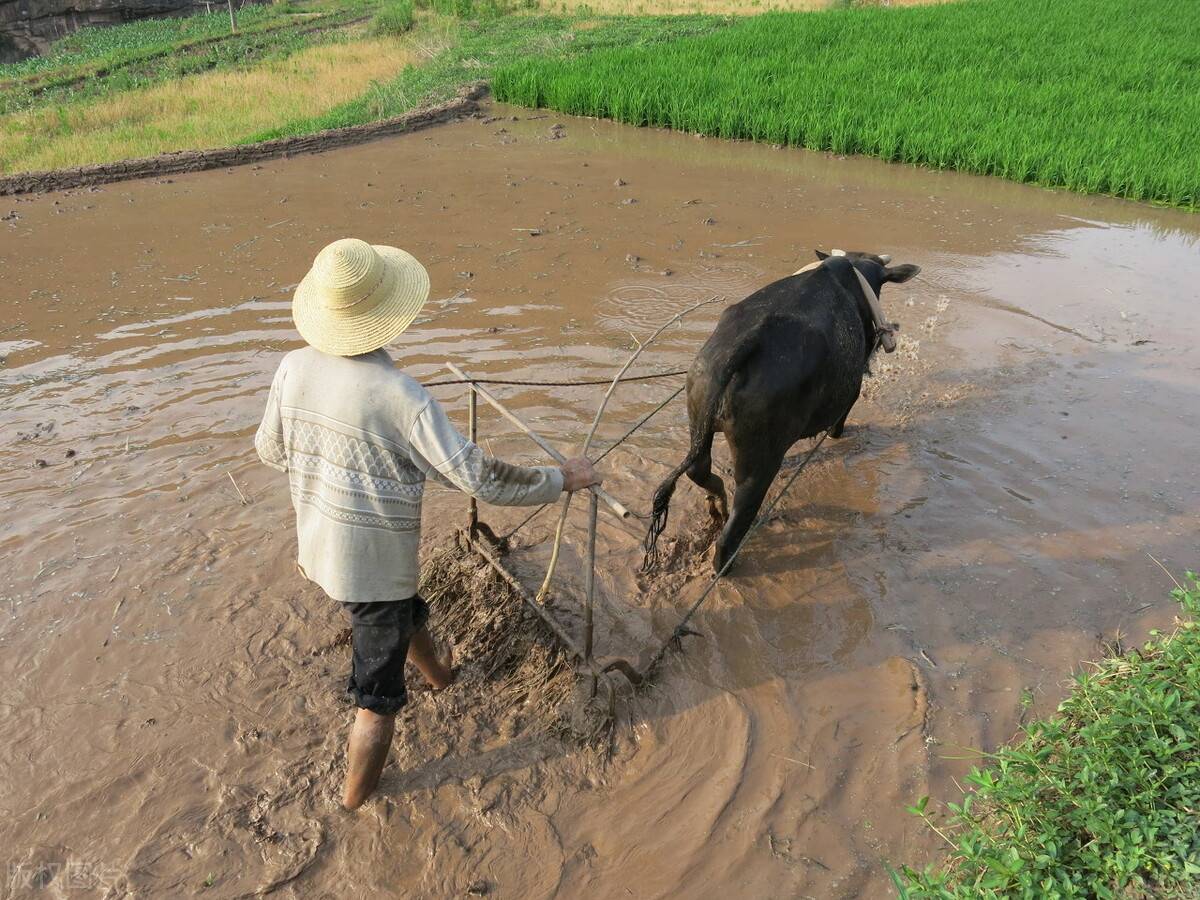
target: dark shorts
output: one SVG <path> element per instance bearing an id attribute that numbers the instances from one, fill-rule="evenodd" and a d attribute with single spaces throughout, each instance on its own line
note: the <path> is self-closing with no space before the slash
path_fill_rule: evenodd
<path id="1" fill-rule="evenodd" d="M 385 602 L 343 603 L 351 619 L 352 641 L 352 668 L 347 688 L 358 707 L 383 715 L 393 715 L 407 703 L 407 694 L 404 675 L 406 659 L 411 638 L 427 623 L 429 612 L 426 602 L 418 595 L 404 600 Z"/>

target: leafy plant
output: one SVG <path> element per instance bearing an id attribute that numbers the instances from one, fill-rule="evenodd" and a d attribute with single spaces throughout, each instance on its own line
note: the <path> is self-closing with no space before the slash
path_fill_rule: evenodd
<path id="1" fill-rule="evenodd" d="M 892 876 L 902 897 L 945 900 L 988 898 L 1093 898 L 1197 897 L 1200 880 L 1200 623 L 1200 576 L 1188 572 L 1189 585 L 1173 591 L 1186 616 L 1170 635 L 1160 635 L 1140 649 L 1099 663 L 1093 673 L 1081 675 L 1054 718 L 1026 725 L 1021 740 L 990 755 L 990 766 L 973 770 L 966 780 L 974 787 L 959 804 L 949 803 L 950 816 L 940 823 L 929 810 L 926 796 L 908 810 L 921 818 L 954 849 L 947 863 L 918 872 L 907 866 Z"/>

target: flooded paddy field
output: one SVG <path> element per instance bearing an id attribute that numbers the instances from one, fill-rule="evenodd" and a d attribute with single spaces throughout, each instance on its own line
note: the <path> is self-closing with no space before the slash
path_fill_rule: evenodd
<path id="1" fill-rule="evenodd" d="M 0 324 L 0 800 L 6 895 L 67 893 L 68 863 L 89 874 L 99 895 L 341 896 L 876 897 L 891 891 L 884 864 L 936 860 L 939 840 L 903 809 L 924 793 L 951 800 L 974 752 L 1006 741 L 1025 717 L 1052 713 L 1070 674 L 1117 642 L 1133 643 L 1174 615 L 1164 572 L 1197 565 L 1197 537 L 1200 220 L 1179 212 L 956 175 L 494 107 L 486 117 L 331 153 L 213 172 L 3 201 L 0 243 L 6 313 Z M 652 688 L 623 700 L 611 759 L 527 727 L 490 721 L 478 682 L 418 696 L 403 715 L 380 795 L 355 815 L 337 803 L 348 722 L 343 612 L 296 573 L 290 503 L 283 480 L 256 461 L 251 442 L 279 356 L 299 344 L 289 316 L 291 291 L 320 246 L 345 235 L 404 246 L 427 264 L 435 287 L 426 315 L 392 350 L 408 373 L 432 382 L 451 359 L 473 374 L 536 380 L 610 378 L 635 340 L 708 295 L 739 299 L 833 247 L 883 252 L 924 267 L 918 280 L 884 289 L 883 308 L 904 327 L 898 353 L 881 358 L 842 440 L 827 442 L 698 616 L 684 653 L 669 655 Z M 598 654 L 638 657 L 667 635 L 708 579 L 702 494 L 683 481 L 663 545 L 674 561 L 666 574 L 640 581 L 638 535 L 607 522 L 600 530 Z M 606 487 L 639 510 L 687 447 L 685 406 L 679 400 L 605 460 Z M 496 393 L 566 451 L 584 438 L 600 388 L 507 388 Z M 646 351 L 639 371 L 686 368 L 719 313 L 707 306 Z M 610 442 L 670 393 L 679 378 L 623 387 L 600 434 Z M 553 515 L 532 523 L 508 561 L 530 587 L 544 571 Z M 440 545 L 466 516 L 463 497 L 431 489 L 426 498 L 426 543 Z M 542 463 L 538 449 L 483 408 L 481 440 L 497 456 Z M 578 582 L 583 513 L 575 514 L 562 569 Z M 435 390 L 465 429 L 465 393 L 452 385 Z M 497 531 L 520 521 L 523 510 L 483 510 Z"/>

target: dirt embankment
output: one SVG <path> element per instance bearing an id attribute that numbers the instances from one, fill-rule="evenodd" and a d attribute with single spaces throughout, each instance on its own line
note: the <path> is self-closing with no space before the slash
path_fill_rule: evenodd
<path id="1" fill-rule="evenodd" d="M 422 129 L 477 112 L 480 101 L 488 95 L 486 82 L 476 82 L 461 89 L 456 99 L 376 122 L 234 147 L 181 151 L 136 159 L 56 170 L 21 173 L 0 177 L 0 196 L 50 192 L 150 177 L 157 177 L 236 166 L 277 158 L 319 152 Z"/>

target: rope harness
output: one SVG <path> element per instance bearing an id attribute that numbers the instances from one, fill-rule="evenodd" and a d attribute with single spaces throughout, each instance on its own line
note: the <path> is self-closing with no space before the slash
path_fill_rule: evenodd
<path id="1" fill-rule="evenodd" d="M 895 332 L 899 327 L 885 318 L 879 298 L 867 280 L 857 268 L 850 265 L 856 276 L 865 299 L 871 311 L 876 333 L 876 348 L 881 347 L 889 354 L 896 350 Z M 796 271 L 794 275 L 802 274 L 816 269 L 823 265 L 826 260 L 818 260 Z M 833 249 L 830 256 L 846 257 L 845 251 Z"/>
<path id="2" fill-rule="evenodd" d="M 594 697 L 599 675 L 618 670 L 635 686 L 642 684 L 653 673 L 671 646 L 682 647 L 682 637 L 699 634 L 687 625 L 730 569 L 753 534 L 769 518 L 829 435 L 830 429 L 826 429 L 792 472 L 779 492 L 754 520 L 719 571 L 715 573 L 672 631 L 640 671 L 625 660 L 616 659 L 599 668 L 591 654 L 591 592 L 589 587 L 587 606 L 587 646 L 582 652 L 541 607 L 471 533 L 467 533 L 468 542 L 517 589 L 525 601 L 548 622 L 561 641 L 578 655 L 592 674 Z M 885 320 L 878 296 L 862 274 L 852 266 L 871 311 L 875 327 L 875 338 L 868 359 L 881 347 L 889 354 L 896 349 L 895 332 L 898 326 Z M 482 384 L 567 387 L 608 384 L 607 380 L 597 381 L 556 382 L 466 378 L 428 383 L 429 387 L 452 384 L 469 384 L 474 388 Z M 635 424 L 594 460 L 598 462 L 626 441 L 653 417 L 684 391 L 686 386 L 680 386 Z M 552 503 L 535 510 L 514 528 L 494 541 L 501 547 Z M 619 375 L 617 381 L 643 381 L 686 374 L 686 369 L 625 378 Z M 592 503 L 590 564 L 594 566 L 595 501 Z M 614 715 L 615 695 L 611 684 L 605 680 L 608 695 L 610 721 Z M 794 274 L 811 271 L 823 264 L 823 259 L 804 267 Z M 471 527 L 482 527 L 492 539 L 491 530 L 481 522 Z M 846 256 L 843 251 L 833 250 L 831 255 Z M 636 518 L 649 518 L 635 513 Z"/>

